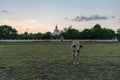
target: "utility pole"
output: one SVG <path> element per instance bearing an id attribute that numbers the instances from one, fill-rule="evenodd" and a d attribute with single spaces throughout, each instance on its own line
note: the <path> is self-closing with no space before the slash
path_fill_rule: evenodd
<path id="1" fill-rule="evenodd" d="M 28 36 L 29 35 L 28 32 L 28 27 L 27 30 L 27 39 L 29 39 Z"/>
<path id="2" fill-rule="evenodd" d="M 28 27 L 27 29 L 27 34 L 28 32 Z"/>

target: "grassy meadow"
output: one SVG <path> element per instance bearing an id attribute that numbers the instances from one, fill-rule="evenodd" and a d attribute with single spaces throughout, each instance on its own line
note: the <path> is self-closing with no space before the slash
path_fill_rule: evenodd
<path id="1" fill-rule="evenodd" d="M 71 49 L 70 45 L 71 47 L 72 42 L 33 42 L 31 43 L 0 43 L 0 80 L 119 80 L 120 78 L 120 43 L 116 42 L 108 42 L 110 43 L 104 42 L 81 42 L 84 46 L 79 56 L 79 64 L 77 65 L 73 65 L 73 58 Z"/>

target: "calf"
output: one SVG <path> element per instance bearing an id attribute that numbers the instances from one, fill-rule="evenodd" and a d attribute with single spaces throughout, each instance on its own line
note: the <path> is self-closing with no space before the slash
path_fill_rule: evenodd
<path id="1" fill-rule="evenodd" d="M 72 50 L 73 57 L 73 61 L 75 65 L 78 64 L 78 58 L 80 51 L 80 49 L 84 46 L 82 45 L 81 45 L 79 41 L 75 40 L 74 40 L 71 46 Z"/>

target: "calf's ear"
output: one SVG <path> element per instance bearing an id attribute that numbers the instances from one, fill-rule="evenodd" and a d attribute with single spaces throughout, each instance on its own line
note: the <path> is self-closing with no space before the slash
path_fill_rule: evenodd
<path id="1" fill-rule="evenodd" d="M 80 45 L 80 48 L 84 47 L 82 46 L 84 45 Z"/>

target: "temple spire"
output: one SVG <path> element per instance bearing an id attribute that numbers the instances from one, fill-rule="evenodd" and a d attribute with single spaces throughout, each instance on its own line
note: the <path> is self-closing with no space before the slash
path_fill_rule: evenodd
<path id="1" fill-rule="evenodd" d="M 58 37 L 59 33 L 59 30 L 57 25 L 56 25 L 54 30 L 53 35 L 57 35 Z"/>

